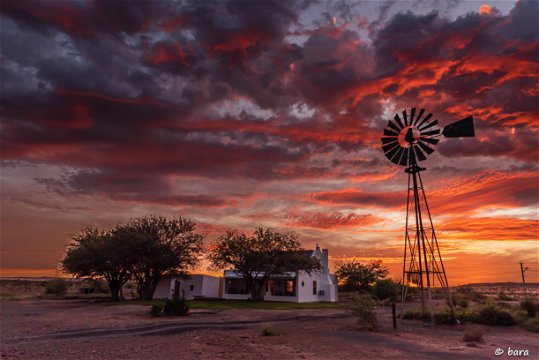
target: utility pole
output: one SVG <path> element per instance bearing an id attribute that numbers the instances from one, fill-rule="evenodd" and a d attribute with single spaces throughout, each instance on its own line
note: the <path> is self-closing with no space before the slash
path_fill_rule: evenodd
<path id="1" fill-rule="evenodd" d="M 529 267 L 524 267 L 524 265 L 522 261 L 521 260 L 520 265 L 521 273 L 523 286 L 525 297 L 527 293 L 525 283 L 525 273 L 528 269 L 529 271 Z"/>

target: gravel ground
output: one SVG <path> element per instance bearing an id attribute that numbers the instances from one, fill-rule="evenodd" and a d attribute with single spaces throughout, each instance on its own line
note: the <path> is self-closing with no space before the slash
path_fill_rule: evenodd
<path id="1" fill-rule="evenodd" d="M 86 301 L 63 300 L 1 301 L 1 359 L 240 359 L 269 359 L 273 360 L 306 359 L 480 359 L 506 358 L 508 348 L 529 350 L 529 358 L 538 358 L 539 336 L 516 327 L 504 328 L 484 327 L 484 342 L 470 345 L 462 341 L 466 326 L 447 326 L 427 327 L 415 322 L 401 324 L 398 332 L 392 331 L 388 309 L 378 310 L 382 328 L 379 332 L 359 332 L 354 330 L 354 320 L 346 310 L 335 309 L 283 310 L 257 310 L 233 309 L 211 312 L 202 310 L 194 311 L 189 316 L 176 318 L 153 318 L 148 315 L 148 307 L 133 305 L 110 306 Z M 270 323 L 275 331 L 276 336 L 262 336 L 262 329 Z M 498 347 L 505 351 L 499 358 L 493 354 Z"/>

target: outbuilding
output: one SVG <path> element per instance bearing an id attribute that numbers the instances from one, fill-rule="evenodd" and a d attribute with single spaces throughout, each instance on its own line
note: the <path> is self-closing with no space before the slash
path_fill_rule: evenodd
<path id="1" fill-rule="evenodd" d="M 169 299 L 173 297 L 176 291 L 180 297 L 183 297 L 188 300 L 198 298 L 220 298 L 222 294 L 222 278 L 212 276 L 203 274 L 194 274 L 184 277 L 164 276 L 159 282 L 153 296 L 154 299 Z"/>

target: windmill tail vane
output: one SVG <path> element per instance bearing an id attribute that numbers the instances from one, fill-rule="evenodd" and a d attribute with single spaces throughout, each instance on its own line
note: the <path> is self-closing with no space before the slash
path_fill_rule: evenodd
<path id="1" fill-rule="evenodd" d="M 389 120 L 381 138 L 384 154 L 389 160 L 397 165 L 406 166 L 405 171 L 408 175 L 408 188 L 405 235 L 405 246 L 403 268 L 402 309 L 408 297 L 410 288 L 418 288 L 423 314 L 430 314 L 430 319 L 434 321 L 432 298 L 432 292 L 437 283 L 445 294 L 453 316 L 455 319 L 453 303 L 442 258 L 420 172 L 427 169 L 418 166 L 418 162 L 426 160 L 428 155 L 432 154 L 441 137 L 450 138 L 471 137 L 475 136 L 473 117 L 469 116 L 446 126 L 441 130 L 436 126 L 440 123 L 432 114 L 424 109 L 411 108 L 409 112 L 406 108 L 400 113 L 395 114 L 394 118 Z"/>

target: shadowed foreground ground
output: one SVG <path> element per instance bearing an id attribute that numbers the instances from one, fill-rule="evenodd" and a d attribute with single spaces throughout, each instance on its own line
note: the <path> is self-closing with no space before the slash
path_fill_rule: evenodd
<path id="1" fill-rule="evenodd" d="M 506 358 L 505 354 L 498 357 L 494 356 L 495 348 L 529 349 L 529 358 L 537 358 L 539 336 L 516 327 L 504 328 L 484 327 L 484 342 L 470 346 L 462 341 L 465 326 L 449 326 L 426 327 L 414 322 L 404 323 L 396 334 L 391 328 L 387 310 L 379 310 L 383 328 L 377 333 L 352 331 L 354 320 L 345 309 L 260 310 L 248 309 L 233 309 L 212 311 L 196 310 L 189 316 L 178 318 L 150 318 L 147 307 L 136 305 L 108 306 L 82 301 L 42 300 L 38 301 L 1 301 L 2 358 L 9 359 L 271 359 L 279 360 L 296 359 L 483 359 Z M 261 329 L 271 322 L 277 336 L 261 336 Z"/>

